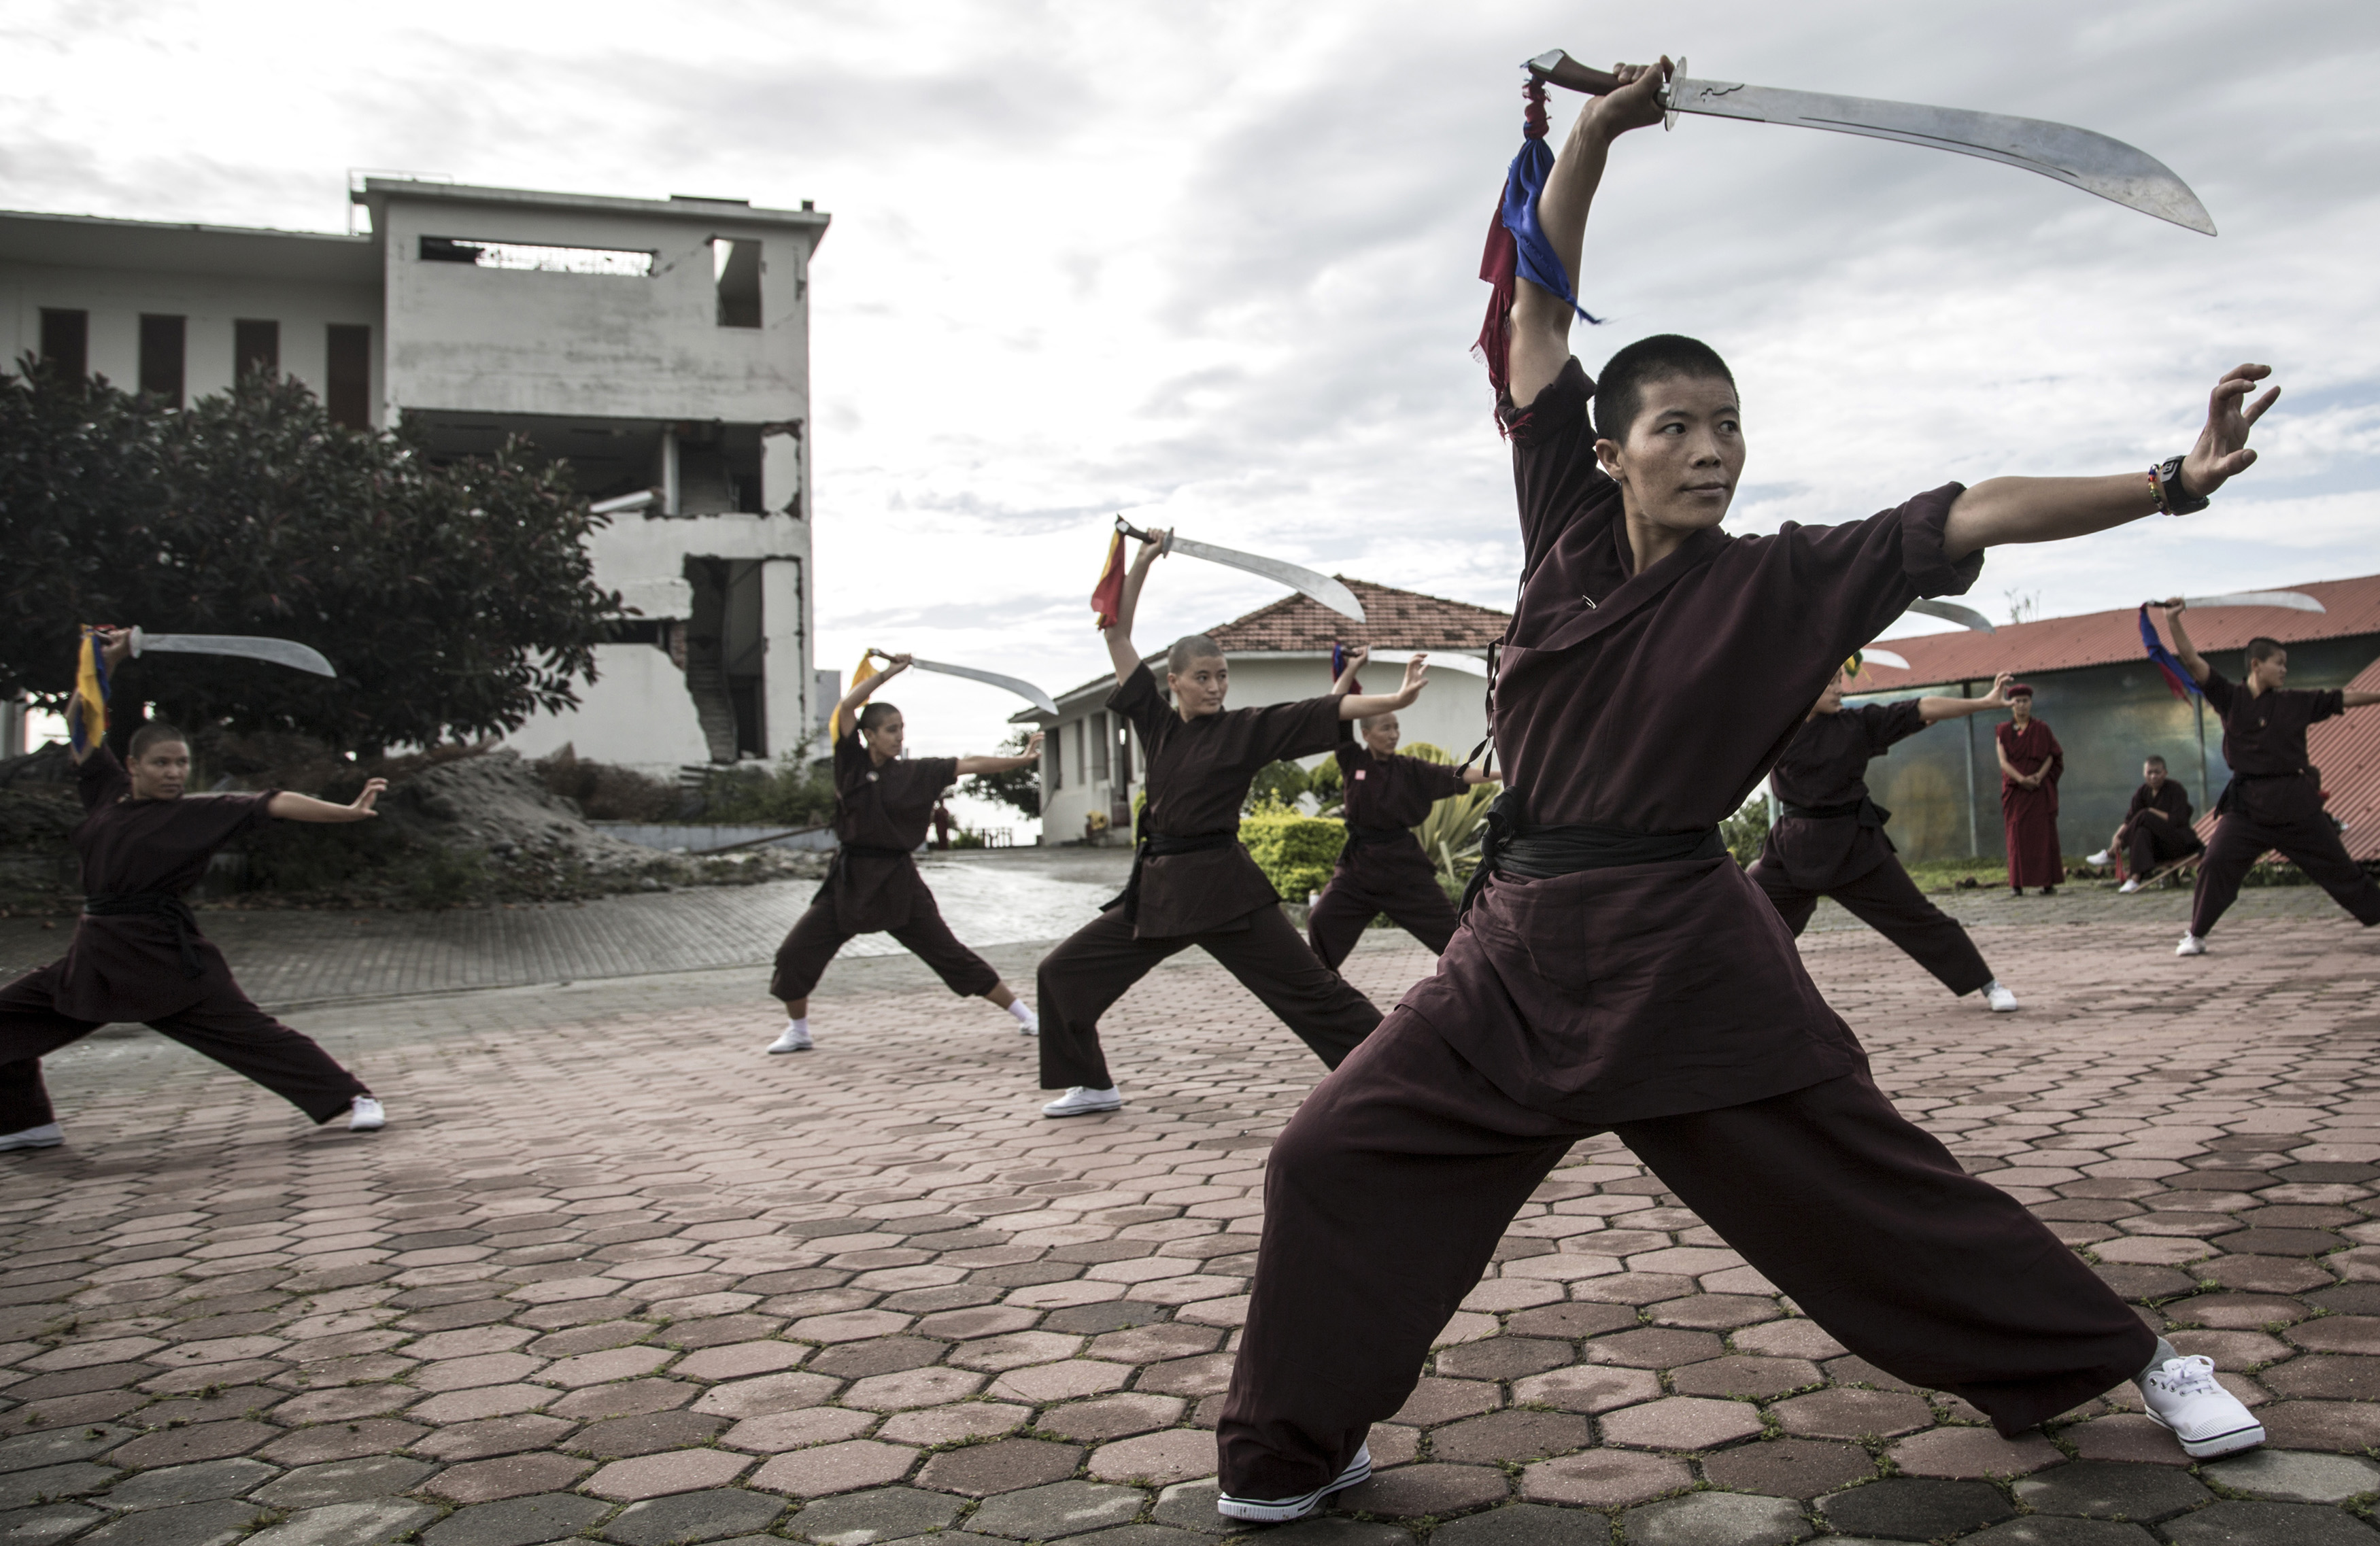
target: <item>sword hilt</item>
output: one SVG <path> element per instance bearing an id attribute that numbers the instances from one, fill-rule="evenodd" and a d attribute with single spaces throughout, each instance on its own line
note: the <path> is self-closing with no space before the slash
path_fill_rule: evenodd
<path id="1" fill-rule="evenodd" d="M 1131 525 L 1120 513 L 1114 516 L 1115 529 L 1122 534 L 1144 542 L 1154 541 L 1151 534 Z M 1160 557 L 1171 552 L 1174 534 L 1169 530 L 1160 550 Z"/>
<path id="2" fill-rule="evenodd" d="M 1597 96 L 1609 94 L 1623 84 L 1615 74 L 1592 68 L 1572 58 L 1559 47 L 1526 61 L 1523 66 L 1536 80 Z M 1669 83 L 1684 74 L 1685 62 L 1682 57 L 1662 88 L 1663 105 L 1669 108 Z M 1665 128 L 1674 128 L 1675 113 L 1673 108 L 1665 114 Z"/>

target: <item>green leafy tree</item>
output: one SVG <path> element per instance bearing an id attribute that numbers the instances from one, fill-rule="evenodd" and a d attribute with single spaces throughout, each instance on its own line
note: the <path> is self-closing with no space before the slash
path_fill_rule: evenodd
<path id="1" fill-rule="evenodd" d="M 968 795 L 1008 804 L 1030 818 L 1040 815 L 1040 773 L 1038 766 L 1029 765 L 1009 771 L 970 776 L 960 782 L 961 791 Z M 1020 728 L 1002 743 L 1001 755 L 1021 755 L 1029 743 L 1032 731 Z"/>
<path id="2" fill-rule="evenodd" d="M 596 586 L 584 540 L 598 523 L 560 468 L 516 442 L 486 457 L 434 465 L 418 434 L 348 429 L 333 423 L 309 390 L 293 380 L 261 379 L 177 410 L 121 392 L 103 380 L 68 380 L 27 360 L 0 388 L 0 689 L 55 707 L 71 687 L 79 623 L 139 623 L 151 632 L 269 634 L 312 645 L 339 670 L 335 680 L 224 658 L 152 655 L 127 663 L 114 694 L 118 704 L 144 701 L 185 727 L 295 732 L 359 753 L 511 731 L 535 712 L 573 707 L 622 601 Z"/>

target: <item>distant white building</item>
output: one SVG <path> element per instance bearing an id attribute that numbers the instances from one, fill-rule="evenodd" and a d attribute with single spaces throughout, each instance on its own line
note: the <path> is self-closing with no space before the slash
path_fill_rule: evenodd
<path id="1" fill-rule="evenodd" d="M 716 199 L 631 199 L 368 177 L 351 194 L 370 213 L 370 234 L 344 236 L 0 211 L 0 345 L 179 402 L 225 390 L 248 369 L 279 370 L 310 385 L 341 423 L 420 425 L 441 457 L 489 453 L 513 435 L 567 463 L 590 501 L 653 493 L 590 540 L 597 579 L 643 613 L 598 651 L 600 675 L 574 712 L 533 719 L 510 743 L 530 755 L 573 744 L 581 756 L 660 769 L 791 752 L 812 734 L 820 709 L 812 667 L 808 266 L 830 217 Z"/>
<path id="2" fill-rule="evenodd" d="M 1398 716 L 1402 741 L 1435 743 L 1461 758 L 1485 735 L 1485 653 L 1504 634 L 1510 616 L 1499 610 L 1339 576 L 1361 602 L 1368 621 L 1359 624 L 1296 594 L 1205 632 L 1224 647 L 1230 668 L 1229 707 L 1257 707 L 1324 695 L 1333 684 L 1330 666 L 1335 644 L 1369 644 L 1381 658 L 1366 669 L 1364 685 L 1370 692 L 1391 692 L 1401 682 L 1403 660 L 1417 650 L 1433 656 L 1429 684 L 1414 706 Z M 1129 727 L 1104 707 L 1115 681 L 1108 674 L 1057 696 L 1057 717 L 1027 709 L 1010 721 L 1046 730 L 1041 767 L 1042 842 L 1079 841 L 1090 834 L 1095 814 L 1106 815 L 1112 842 L 1128 841 L 1134 800 L 1144 762 Z M 1162 687 L 1167 642 L 1146 658 Z"/>

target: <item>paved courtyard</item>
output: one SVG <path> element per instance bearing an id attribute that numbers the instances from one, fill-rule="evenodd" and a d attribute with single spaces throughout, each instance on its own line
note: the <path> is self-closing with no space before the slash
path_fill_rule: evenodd
<path id="1" fill-rule="evenodd" d="M 382 1134 L 309 1129 L 284 1105 L 143 1033 L 91 1043 L 55 1063 L 68 1147 L 0 1159 L 0 1540 L 99 1546 L 358 1546 L 772 1540 L 1214 1546 L 1212 1424 L 1246 1301 L 1268 1143 L 1320 1070 L 1243 990 L 1195 955 L 1153 976 L 1111 1020 L 1126 1113 L 1057 1124 L 1037 1117 L 1031 1045 L 979 1002 L 953 999 L 903 957 L 841 963 L 819 996 L 817 1053 L 764 1057 L 775 1023 L 750 973 L 698 971 L 318 1009 L 293 1017 L 358 1065 L 394 1111 Z M 1981 925 L 1977 937 L 2027 1009 L 2000 1018 L 1951 999 L 1864 931 L 1813 934 L 1804 952 L 1903 1108 L 2032 1207 L 2183 1350 L 2211 1352 L 2273 1434 L 2263 1453 L 2193 1467 L 2122 1389 L 2008 1443 L 1960 1401 L 1898 1384 L 1801 1318 L 1611 1140 L 1581 1143 L 1517 1220 L 1405 1407 L 1372 1433 L 1378 1475 L 1318 1521 L 1268 1532 L 1268 1546 L 1442 1546 L 1898 1540 L 2374 1546 L 2366 1508 L 2380 1485 L 2380 938 L 2320 912 L 2227 923 L 2210 957 L 2176 961 L 2168 920 Z M 1374 934 L 1350 963 L 1354 981 L 1386 1003 L 1431 963 L 1403 936 Z M 991 952 L 1021 985 L 1035 950 Z"/>

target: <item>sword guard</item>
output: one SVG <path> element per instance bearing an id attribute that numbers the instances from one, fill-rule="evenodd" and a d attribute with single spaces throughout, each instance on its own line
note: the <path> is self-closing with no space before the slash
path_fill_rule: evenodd
<path id="1" fill-rule="evenodd" d="M 129 656 L 136 659 L 141 655 L 145 636 L 140 625 L 133 625 L 129 630 Z"/>

